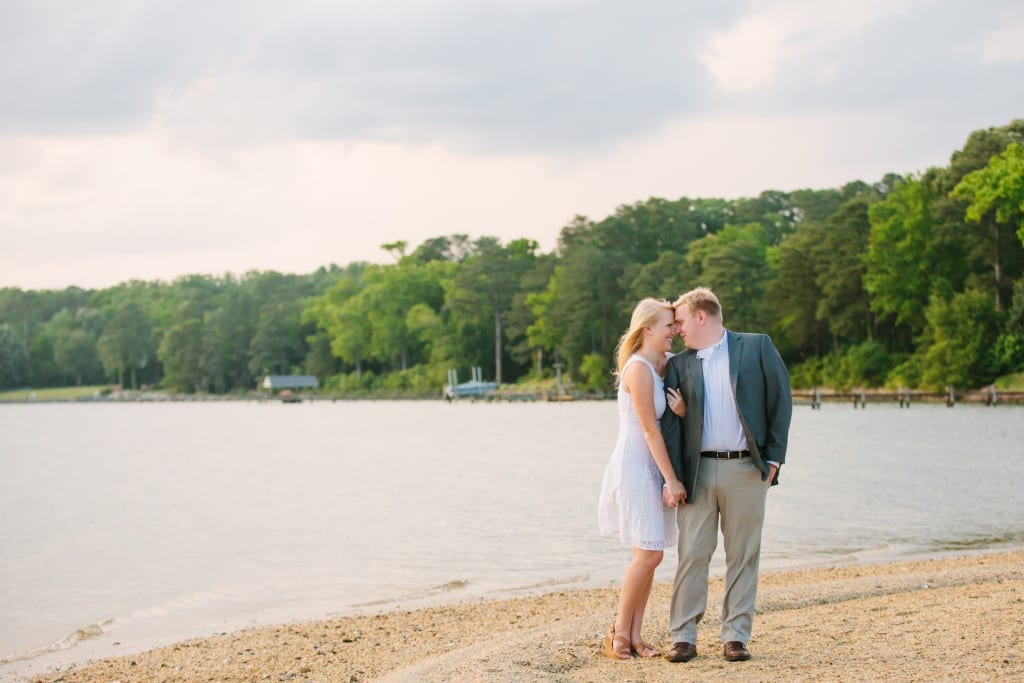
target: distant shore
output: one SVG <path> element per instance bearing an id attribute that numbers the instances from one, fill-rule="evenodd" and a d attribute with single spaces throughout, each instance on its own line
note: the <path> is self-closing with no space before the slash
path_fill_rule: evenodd
<path id="1" fill-rule="evenodd" d="M 712 579 L 708 614 L 699 631 L 698 657 L 687 664 L 673 665 L 661 659 L 615 662 L 601 656 L 600 641 L 615 615 L 615 586 L 500 600 L 482 600 L 442 606 L 256 628 L 183 642 L 141 653 L 38 673 L 35 681 L 82 683 L 142 681 L 541 681 L 788 680 L 984 681 L 1024 679 L 1024 550 L 874 565 L 855 565 L 763 573 L 749 663 L 724 662 L 718 635 L 722 579 Z M 645 638 L 663 650 L 668 647 L 667 613 L 670 585 L 660 581 L 652 593 Z"/>
<path id="2" fill-rule="evenodd" d="M 535 401 L 551 402 L 613 399 L 614 393 L 539 390 L 510 388 L 496 389 L 484 395 L 448 399 L 441 393 L 386 392 L 342 395 L 319 393 L 298 393 L 284 396 L 261 393 L 237 394 L 187 394 L 158 391 L 123 391 L 85 394 L 67 390 L 20 390 L 0 393 L 0 404 L 87 403 L 236 402 L 282 402 L 286 403 L 397 400 L 431 400 L 455 403 Z M 957 390 L 947 393 L 918 390 L 895 391 L 879 389 L 853 389 L 841 391 L 829 388 L 821 388 L 816 391 L 812 389 L 793 389 L 794 404 L 817 407 L 825 403 L 843 403 L 863 408 L 869 405 L 890 404 L 908 408 L 915 404 L 970 404 L 991 406 L 1008 405 L 1024 405 L 1024 390 L 991 389 Z"/>
<path id="3" fill-rule="evenodd" d="M 77 392 L 72 389 L 13 390 L 0 393 L 0 404 L 87 403 L 155 403 L 178 402 L 273 402 L 295 403 L 310 402 L 411 400 L 447 401 L 451 403 L 538 401 L 547 402 L 614 399 L 614 392 L 584 392 L 567 390 L 560 393 L 552 390 L 511 387 L 495 389 L 486 394 L 467 396 L 449 399 L 441 392 L 386 391 L 334 394 L 319 392 L 300 392 L 284 394 L 272 394 L 264 392 L 217 394 L 196 393 L 191 394 L 151 390 L 133 390 L 93 392 Z"/>

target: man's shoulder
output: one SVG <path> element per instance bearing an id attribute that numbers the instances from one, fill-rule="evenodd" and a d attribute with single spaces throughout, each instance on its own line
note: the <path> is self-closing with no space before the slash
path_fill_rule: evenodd
<path id="1" fill-rule="evenodd" d="M 750 338 L 760 338 L 769 336 L 763 333 L 753 332 L 740 332 L 729 329 L 728 334 L 734 337 L 743 338 L 745 339 Z"/>
<path id="2" fill-rule="evenodd" d="M 729 335 L 735 340 L 741 342 L 751 342 L 757 344 L 772 343 L 769 335 L 764 333 L 748 332 L 735 332 L 730 330 Z"/>

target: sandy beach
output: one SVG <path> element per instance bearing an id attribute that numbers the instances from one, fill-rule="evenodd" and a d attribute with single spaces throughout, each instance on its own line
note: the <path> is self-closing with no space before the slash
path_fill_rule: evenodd
<path id="1" fill-rule="evenodd" d="M 601 655 L 601 638 L 614 617 L 616 587 L 569 591 L 513 599 L 491 600 L 249 629 L 180 643 L 129 656 L 101 660 L 50 672 L 32 680 L 71 683 L 206 681 L 567 681 L 774 680 L 801 681 L 967 681 L 1024 680 L 1024 550 L 890 564 L 845 566 L 762 573 L 750 662 L 727 663 L 722 657 L 718 631 L 722 579 L 712 579 L 708 614 L 700 629 L 697 658 L 686 664 L 672 664 L 662 659 L 615 662 Z M 670 585 L 658 582 L 652 595 L 645 638 L 664 650 L 668 648 L 667 613 Z"/>

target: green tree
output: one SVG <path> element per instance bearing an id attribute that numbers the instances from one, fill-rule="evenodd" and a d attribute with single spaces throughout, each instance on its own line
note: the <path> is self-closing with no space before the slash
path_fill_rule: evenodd
<path id="1" fill-rule="evenodd" d="M 999 375 L 1024 371 L 1024 335 L 1011 332 L 1005 332 L 996 339 L 991 351 L 992 366 L 995 375 Z"/>
<path id="2" fill-rule="evenodd" d="M 372 329 L 368 315 L 366 297 L 360 294 L 347 300 L 333 311 L 327 323 L 327 331 L 331 338 L 331 353 L 354 366 L 357 376 L 361 376 L 364 359 L 370 357 Z"/>
<path id="3" fill-rule="evenodd" d="M 63 372 L 74 378 L 76 386 L 82 386 L 83 378 L 94 376 L 101 367 L 97 353 L 97 340 L 94 335 L 82 329 L 71 329 L 55 341 L 54 348 L 54 360 Z"/>
<path id="4" fill-rule="evenodd" d="M 142 384 L 156 384 L 162 380 L 162 369 L 155 352 L 170 314 L 165 312 L 168 286 L 160 281 L 148 282 L 132 280 L 95 292 L 90 300 L 90 305 L 102 311 L 104 326 L 97 340 L 97 349 L 106 377 L 113 378 L 123 386 L 137 388 Z"/>
<path id="5" fill-rule="evenodd" d="M 444 236 L 427 239 L 413 251 L 412 257 L 425 264 L 434 261 L 440 261 L 461 262 L 473 252 L 473 246 L 466 234 L 455 234 L 450 236 Z"/>
<path id="6" fill-rule="evenodd" d="M 798 229 L 805 221 L 816 221 L 820 222 L 826 220 L 831 214 L 835 213 L 845 200 L 841 192 L 835 189 L 816 190 L 808 189 L 803 189 L 790 192 L 790 203 L 793 214 L 793 221 Z"/>
<path id="7" fill-rule="evenodd" d="M 503 380 L 504 345 L 507 335 L 505 324 L 523 276 L 533 268 L 536 258 L 537 242 L 525 239 L 515 240 L 504 247 L 496 237 L 482 237 L 475 241 L 472 255 L 462 261 L 454 276 L 453 283 L 446 296 L 448 308 L 455 312 L 467 312 L 485 315 L 493 325 L 494 380 L 500 384 Z"/>
<path id="8" fill-rule="evenodd" d="M 102 377 L 102 367 L 99 361 L 96 348 L 97 334 L 102 331 L 102 316 L 96 308 L 84 307 L 74 312 L 65 308 L 54 315 L 40 328 L 34 342 L 40 346 L 46 344 L 52 348 L 52 362 L 61 376 L 60 383 L 66 383 L 69 379 L 79 386 L 86 380 L 97 381 Z"/>
<path id="9" fill-rule="evenodd" d="M 923 383 L 934 390 L 942 390 L 948 385 L 959 387 L 970 387 L 989 384 L 993 379 L 991 352 L 999 335 L 999 316 L 990 297 L 976 290 L 969 290 L 955 295 L 950 299 L 937 294 L 932 296 L 926 313 L 927 323 L 926 336 L 919 351 L 922 355 Z"/>
<path id="10" fill-rule="evenodd" d="M 771 252 L 775 262 L 771 279 L 767 286 L 767 303 L 774 321 L 773 334 L 780 351 L 786 357 L 806 358 L 809 353 L 817 356 L 826 352 L 830 333 L 827 324 L 816 315 L 818 302 L 823 298 L 818 277 L 828 257 L 822 253 L 825 229 L 824 224 L 815 219 L 802 222 L 795 232 L 785 236 L 779 246 Z"/>
<path id="11" fill-rule="evenodd" d="M 557 259 L 554 254 L 540 254 L 534 259 L 533 266 L 522 275 L 518 290 L 514 296 L 508 314 L 505 328 L 508 332 L 509 346 L 509 355 L 521 368 L 533 370 L 538 378 L 543 372 L 543 357 L 545 348 L 551 348 L 541 344 L 535 344 L 531 336 L 531 327 L 537 322 L 534 314 L 532 297 L 544 291 L 553 274 Z"/>
<path id="12" fill-rule="evenodd" d="M 954 290 L 972 289 L 987 292 L 998 302 L 997 309 L 1001 310 L 1011 294 L 1014 279 L 1024 273 L 1024 250 L 1012 230 L 998 229 L 994 212 L 987 212 L 977 221 L 971 221 L 966 216 L 967 200 L 955 197 L 951 194 L 966 176 L 987 167 L 991 160 L 1001 154 L 1013 143 L 1024 144 L 1024 119 L 1018 119 L 1005 126 L 987 128 L 972 132 L 963 148 L 953 153 L 949 165 L 935 173 L 936 193 L 933 210 L 943 235 L 958 246 L 958 258 L 963 274 L 963 280 L 950 279 Z"/>
<path id="13" fill-rule="evenodd" d="M 534 312 L 537 319 L 530 331 L 532 344 L 544 344 L 567 362 L 572 372 L 577 373 L 583 356 L 589 353 L 609 354 L 623 324 L 622 314 L 623 289 L 617 281 L 623 265 L 615 260 L 615 255 L 591 244 L 574 248 L 562 258 L 561 264 L 556 267 L 545 292 L 532 298 Z"/>
<path id="14" fill-rule="evenodd" d="M 873 198 L 863 194 L 844 203 L 838 212 L 828 219 L 819 253 L 823 260 L 818 272 L 817 283 L 821 296 L 816 309 L 816 317 L 827 324 L 834 341 L 834 347 L 838 349 L 842 342 L 853 343 L 875 338 L 869 299 L 863 281 L 865 270 L 863 255 L 867 248 L 870 233 L 869 208 Z"/>
<path id="15" fill-rule="evenodd" d="M 424 264 L 409 256 L 393 266 L 372 266 L 367 269 L 365 275 L 366 286 L 359 298 L 360 307 L 369 322 L 370 333 L 368 350 L 371 357 L 389 365 L 394 369 L 406 370 L 420 359 L 425 348 L 423 343 L 412 334 L 407 325 L 408 310 L 418 303 L 424 303 L 437 312 L 442 305 L 444 296 L 441 275 L 444 271 L 443 265 L 433 262 Z"/>
<path id="16" fill-rule="evenodd" d="M 308 350 L 304 361 L 303 368 L 305 373 L 316 376 L 323 385 L 328 378 L 340 370 L 339 360 L 332 354 L 330 337 L 324 332 L 319 330 L 306 339 Z"/>
<path id="17" fill-rule="evenodd" d="M 0 327 L 0 388 L 9 388 L 16 387 L 23 383 L 27 378 L 29 359 L 28 349 L 25 343 L 15 331 L 9 323 L 2 323 Z"/>
<path id="18" fill-rule="evenodd" d="M 116 311 L 96 343 L 100 359 L 108 375 L 116 377 L 119 384 L 124 387 L 125 373 L 130 370 L 133 390 L 138 388 L 137 375 L 138 370 L 145 368 L 154 355 L 152 346 L 151 327 L 145 311 L 141 305 L 130 301 Z"/>
<path id="19" fill-rule="evenodd" d="M 1016 229 L 1020 242 L 1024 245 L 1024 149 L 1018 143 L 1010 143 L 1002 153 L 991 158 L 987 166 L 967 174 L 951 192 L 951 197 L 967 202 L 966 221 L 973 223 L 981 223 L 990 217 L 992 229 L 993 260 L 996 310 L 1002 310 L 1000 291 L 1003 285 L 1003 264 L 1004 260 L 1003 245 L 1005 231 Z"/>
<path id="20" fill-rule="evenodd" d="M 295 301 L 272 302 L 261 306 L 254 333 L 250 343 L 249 371 L 251 375 L 256 376 L 264 373 L 279 374 L 289 374 L 293 368 L 300 365 L 304 356 L 305 348 L 304 340 L 306 335 L 301 327 L 301 302 Z"/>
<path id="21" fill-rule="evenodd" d="M 752 223 L 742 226 L 727 226 L 717 234 L 709 235 L 693 242 L 686 259 L 697 275 L 700 283 L 714 290 L 722 303 L 726 324 L 732 329 L 741 331 L 760 330 L 767 326 L 767 309 L 764 304 L 766 288 L 771 275 L 767 261 L 768 236 L 760 223 Z"/>
<path id="22" fill-rule="evenodd" d="M 765 190 L 757 198 L 745 198 L 737 201 L 735 213 L 730 222 L 735 225 L 741 225 L 757 223 L 761 226 L 768 244 L 778 245 L 784 237 L 794 231 L 803 214 L 793 201 L 788 193 L 772 190 Z"/>
<path id="23" fill-rule="evenodd" d="M 444 322 L 438 312 L 425 303 L 416 303 L 407 311 L 405 323 L 410 335 L 417 343 L 427 350 L 427 357 L 424 364 L 446 369 L 456 362 L 450 346 L 446 343 L 448 336 L 445 332 Z"/>
<path id="24" fill-rule="evenodd" d="M 253 389 L 255 376 L 249 371 L 249 351 L 257 314 L 254 297 L 239 288 L 231 288 L 221 306 L 207 313 L 202 326 L 201 347 L 201 365 L 204 376 L 204 384 L 217 394 L 237 389 Z"/>
<path id="25" fill-rule="evenodd" d="M 591 353 L 583 356 L 580 365 L 580 373 L 582 377 L 581 385 L 585 390 L 603 392 L 609 389 L 611 384 L 610 363 L 609 359 L 602 354 Z"/>
<path id="26" fill-rule="evenodd" d="M 164 330 L 157 349 L 157 356 L 163 367 L 163 385 L 191 394 L 209 387 L 208 378 L 204 371 L 203 342 L 203 322 L 208 311 L 213 308 L 219 285 L 210 279 L 195 276 L 176 280 L 167 293 L 166 311 L 171 317 L 164 324 Z M 176 308 L 171 312 L 170 307 L 176 304 Z"/>
<path id="27" fill-rule="evenodd" d="M 869 340 L 840 351 L 834 351 L 825 357 L 822 370 L 824 383 L 837 389 L 845 391 L 852 387 L 877 387 L 882 386 L 892 365 L 891 357 L 879 341 Z"/>
<path id="28" fill-rule="evenodd" d="M 943 278 L 947 257 L 943 253 L 943 242 L 938 236 L 932 209 L 934 195 L 930 184 L 914 176 L 896 185 L 885 199 L 869 207 L 870 235 L 865 258 L 864 287 L 871 297 L 871 309 L 884 318 L 892 318 L 896 324 L 906 326 L 914 337 L 922 332 L 925 322 L 924 312 L 936 278 Z"/>
<path id="29" fill-rule="evenodd" d="M 172 325 L 164 334 L 157 350 L 157 355 L 163 365 L 164 371 L 164 383 L 170 387 L 190 394 L 203 388 L 206 378 L 203 371 L 202 342 L 202 322 L 194 318 L 188 318 Z"/>
<path id="30" fill-rule="evenodd" d="M 636 302 L 648 296 L 674 301 L 678 296 L 692 287 L 692 283 L 696 280 L 691 267 L 687 262 L 686 252 L 673 250 L 662 252 L 655 261 L 644 264 L 632 264 L 633 268 L 627 268 L 626 275 L 629 281 L 628 292 L 628 299 Z"/>
<path id="31" fill-rule="evenodd" d="M 529 307 L 533 322 L 528 325 L 526 330 L 528 342 L 531 348 L 535 349 L 538 357 L 536 372 L 539 376 L 543 370 L 543 351 L 554 351 L 557 361 L 557 350 L 560 346 L 563 336 L 562 329 L 557 323 L 553 314 L 555 302 L 559 301 L 557 294 L 557 266 L 549 280 L 548 286 L 542 291 L 529 294 L 525 299 L 525 305 Z"/>
<path id="32" fill-rule="evenodd" d="M 365 287 L 362 276 L 366 269 L 365 264 L 358 264 L 357 268 L 349 268 L 320 296 L 309 299 L 302 315 L 303 321 L 313 323 L 326 337 L 331 354 L 355 370 L 357 379 L 362 375 L 364 361 L 368 354 L 371 332 L 363 302 L 360 296 Z"/>

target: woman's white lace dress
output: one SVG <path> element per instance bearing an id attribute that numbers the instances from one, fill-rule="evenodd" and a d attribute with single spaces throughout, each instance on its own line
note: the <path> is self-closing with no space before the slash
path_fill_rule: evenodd
<path id="1" fill-rule="evenodd" d="M 664 505 L 661 498 L 663 479 L 647 444 L 630 395 L 620 385 L 617 396 L 619 420 L 618 436 L 614 451 L 606 468 L 599 500 L 598 514 L 599 526 L 602 535 L 615 537 L 628 546 L 646 550 L 662 550 L 676 545 L 678 537 L 675 509 Z M 623 370 L 634 362 L 642 362 L 650 369 L 654 382 L 653 392 L 655 414 L 659 421 L 666 408 L 666 402 L 663 381 L 648 361 L 635 354 L 627 362 Z"/>

